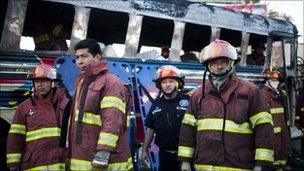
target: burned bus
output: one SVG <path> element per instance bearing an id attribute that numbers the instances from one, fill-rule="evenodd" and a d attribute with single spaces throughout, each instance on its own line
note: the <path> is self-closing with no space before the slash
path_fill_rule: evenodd
<path id="1" fill-rule="evenodd" d="M 291 126 L 295 125 L 297 98 L 303 90 L 303 63 L 300 64 L 297 56 L 298 36 L 297 28 L 290 22 L 276 19 L 272 19 L 265 16 L 245 13 L 207 4 L 182 0 L 167 1 L 157 0 L 142 0 L 100 1 L 24 0 L 20 1 L 2 0 L 0 7 L 1 18 L 0 29 L 1 33 L 0 55 L 1 93 L 0 97 L 1 139 L 3 144 L 16 107 L 28 97 L 28 91 L 32 85 L 31 81 L 26 79 L 30 68 L 42 61 L 54 65 L 62 76 L 63 82 L 72 95 L 74 91 L 73 81 L 78 73 L 73 56 L 73 47 L 80 40 L 87 38 L 94 38 L 99 42 L 103 50 L 103 55 L 109 62 L 110 70 L 123 79 L 125 83 L 131 86 L 133 90 L 133 96 L 131 126 L 133 130 L 130 134 L 130 142 L 133 143 L 137 139 L 143 143 L 145 129 L 143 123 L 151 103 L 148 96 L 155 98 L 158 92 L 153 81 L 155 70 L 163 64 L 171 64 L 181 69 L 185 75 L 185 91 L 189 92 L 199 87 L 202 82 L 204 67 L 199 61 L 200 51 L 213 40 L 218 39 L 226 40 L 238 49 L 241 60 L 236 69 L 239 76 L 244 79 L 256 82 L 263 81 L 265 76 L 261 73 L 264 68 L 283 67 L 286 87 L 288 105 L 285 111 Z M 247 63 L 254 48 L 257 44 L 263 44 L 265 57 L 262 64 L 254 65 Z M 169 60 L 154 60 L 154 56 L 159 55 L 161 47 L 168 47 L 170 51 Z M 152 147 L 151 152 L 151 166 L 155 171 L 157 167 L 157 148 Z M 31 50 L 25 49 L 25 45 L 32 45 Z"/>

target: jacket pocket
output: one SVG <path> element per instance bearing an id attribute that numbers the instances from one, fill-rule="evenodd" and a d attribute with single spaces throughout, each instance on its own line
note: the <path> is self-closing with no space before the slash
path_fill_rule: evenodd
<path id="1" fill-rule="evenodd" d="M 32 152 L 25 152 L 23 156 L 22 157 L 22 162 L 26 162 L 30 161 Z"/>
<path id="2" fill-rule="evenodd" d="M 245 162 L 254 162 L 254 154 L 252 150 L 248 148 L 242 148 L 237 151 L 238 155 L 240 161 Z"/>
<path id="3" fill-rule="evenodd" d="M 220 165 L 223 164 L 224 160 L 224 150 L 222 142 L 217 140 L 211 139 L 205 139 L 199 144 L 198 148 L 199 148 L 196 155 L 198 160 L 201 161 L 203 161 L 205 163 L 212 163 L 216 165 Z"/>
<path id="4" fill-rule="evenodd" d="M 243 123 L 247 121 L 248 121 L 249 117 L 248 119 L 248 114 L 247 114 L 249 103 L 248 105 L 248 100 L 238 99 L 237 98 L 234 104 L 233 111 L 234 109 L 234 114 L 232 115 L 231 116 L 236 123 Z"/>

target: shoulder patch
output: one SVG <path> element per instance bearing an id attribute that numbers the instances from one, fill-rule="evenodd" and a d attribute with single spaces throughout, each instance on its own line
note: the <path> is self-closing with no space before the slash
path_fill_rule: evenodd
<path id="1" fill-rule="evenodd" d="M 180 99 L 179 105 L 182 107 L 187 107 L 189 105 L 189 101 L 187 100 L 183 100 L 185 99 L 181 100 Z"/>

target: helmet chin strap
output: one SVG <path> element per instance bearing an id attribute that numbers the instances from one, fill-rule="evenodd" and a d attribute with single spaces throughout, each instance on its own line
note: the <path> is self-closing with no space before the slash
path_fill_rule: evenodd
<path id="1" fill-rule="evenodd" d="M 229 77 L 233 72 L 234 68 L 233 66 L 230 66 L 229 69 L 227 69 L 224 73 L 220 73 L 220 74 L 213 73 L 208 69 L 210 73 L 209 78 L 212 82 L 212 84 L 216 87 L 218 91 L 221 91 L 225 86 Z"/>

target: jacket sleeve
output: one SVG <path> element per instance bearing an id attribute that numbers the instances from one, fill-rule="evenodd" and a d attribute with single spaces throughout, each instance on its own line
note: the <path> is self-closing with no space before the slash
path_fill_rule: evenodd
<path id="1" fill-rule="evenodd" d="M 121 82 L 117 81 L 113 82 L 109 81 L 109 85 L 105 88 L 105 92 L 103 97 L 100 103 L 100 109 L 102 121 L 102 124 L 97 145 L 97 151 L 105 150 L 108 151 L 113 152 L 116 148 L 119 139 L 121 134 L 126 130 L 127 122 L 127 114 L 129 110 L 130 100 L 130 92 L 128 88 L 124 86 Z"/>
<path id="2" fill-rule="evenodd" d="M 22 156 L 24 151 L 23 152 L 25 142 L 26 132 L 26 124 L 25 113 L 23 113 L 21 109 L 23 107 L 19 106 L 17 109 L 12 122 L 9 132 L 7 142 L 7 164 L 10 168 L 10 166 L 20 165 Z"/>
<path id="3" fill-rule="evenodd" d="M 274 160 L 274 134 L 272 117 L 267 110 L 266 105 L 262 98 L 261 92 L 257 87 L 252 89 L 251 104 L 249 107 L 249 117 L 250 123 L 254 133 L 255 145 L 255 158 L 256 166 L 261 166 L 272 167 Z"/>
<path id="4" fill-rule="evenodd" d="M 190 105 L 189 105 L 182 121 L 181 128 L 179 136 L 178 156 L 179 161 L 185 161 L 190 162 L 193 160 L 195 151 L 196 149 L 196 135 L 197 125 L 196 116 L 195 118 L 196 111 L 197 101 L 194 94 L 193 94 L 190 100 Z"/>
<path id="5" fill-rule="evenodd" d="M 281 121 L 280 125 L 281 124 L 282 133 L 281 131 L 281 141 L 282 141 L 281 143 L 282 147 L 281 145 L 282 152 L 281 157 L 281 161 L 283 165 L 286 164 L 287 160 L 288 157 L 292 150 L 291 149 L 291 143 L 290 132 L 287 126 L 287 123 L 285 119 L 284 113 L 281 113 L 280 115 L 282 123 Z"/>

